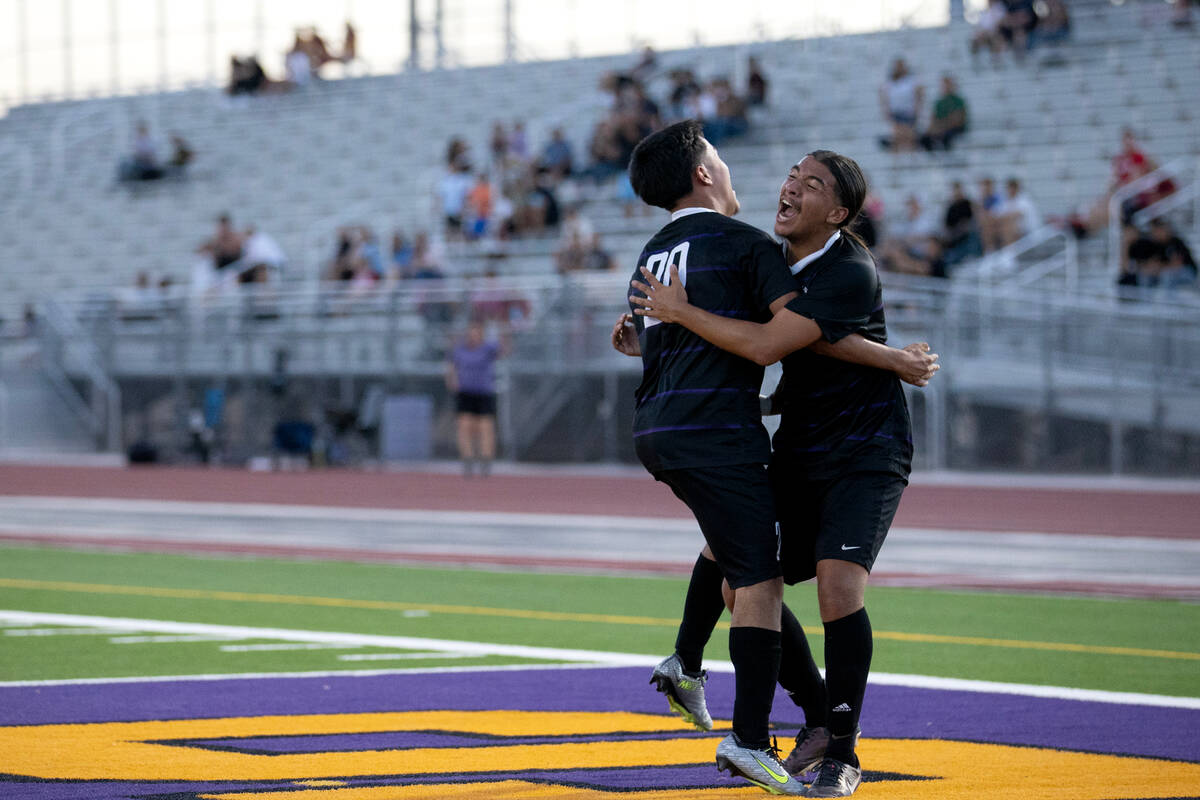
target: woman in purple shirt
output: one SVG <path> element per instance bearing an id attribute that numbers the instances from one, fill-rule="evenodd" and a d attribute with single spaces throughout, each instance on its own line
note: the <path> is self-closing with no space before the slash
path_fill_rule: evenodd
<path id="1" fill-rule="evenodd" d="M 482 478 L 487 476 L 495 455 L 495 423 L 496 405 L 495 362 L 505 352 L 502 344 L 492 341 L 485 341 L 483 327 L 480 322 L 473 321 L 469 326 L 465 337 L 455 345 L 451 352 L 446 375 L 447 388 L 456 397 L 458 451 L 463 462 L 464 476 L 470 477 L 474 468 Z"/>

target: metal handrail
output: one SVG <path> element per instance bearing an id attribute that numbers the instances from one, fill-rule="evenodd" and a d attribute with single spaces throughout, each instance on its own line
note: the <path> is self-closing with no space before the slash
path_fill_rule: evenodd
<path id="1" fill-rule="evenodd" d="M 1048 275 L 1061 266 L 1063 273 L 1065 290 L 1074 294 L 1078 287 L 1078 250 L 1076 242 L 1070 233 L 1051 225 L 1044 225 L 1012 243 L 989 254 L 957 270 L 961 275 L 974 276 L 979 287 L 985 287 L 989 279 L 993 281 L 1003 281 L 1002 285 L 1010 287 L 1025 285 Z M 1062 250 L 1020 270 L 1000 269 L 998 265 L 1019 263 L 1021 256 L 1045 245 L 1059 238 L 1063 241 Z"/>
<path id="2" fill-rule="evenodd" d="M 1108 246 L 1110 273 L 1116 275 L 1120 272 L 1121 258 L 1120 248 L 1122 225 L 1121 209 L 1125 201 L 1148 189 L 1155 187 L 1167 179 L 1181 180 L 1190 176 L 1187 162 L 1181 159 L 1172 161 L 1116 189 L 1110 197 L 1108 207 L 1109 217 Z M 1177 185 L 1176 191 L 1182 188 Z"/>
<path id="3" fill-rule="evenodd" d="M 107 450 L 114 451 L 120 449 L 121 405 L 121 393 L 118 385 L 104 369 L 93 339 L 84 330 L 76 318 L 53 300 L 45 300 L 39 318 L 43 335 L 53 334 L 57 345 L 43 362 L 43 367 L 59 386 L 60 392 L 77 413 L 89 422 L 91 428 L 101 437 Z M 93 394 L 91 408 L 86 405 L 67 381 L 64 388 L 62 383 L 67 377 L 68 346 L 71 359 L 92 384 Z"/>

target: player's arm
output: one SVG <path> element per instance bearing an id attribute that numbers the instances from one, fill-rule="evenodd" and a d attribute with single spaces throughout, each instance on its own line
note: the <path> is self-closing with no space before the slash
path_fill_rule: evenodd
<path id="1" fill-rule="evenodd" d="M 871 340 L 858 334 L 851 334 L 833 344 L 823 339 L 818 340 L 807 348 L 818 354 L 844 361 L 895 373 L 904 382 L 923 388 L 941 367 L 936 363 L 939 355 L 930 352 L 929 344 L 922 342 L 912 343 L 901 349 L 894 348 Z"/>
<path id="2" fill-rule="evenodd" d="M 630 300 L 640 307 L 634 313 L 652 316 L 662 321 L 680 324 L 719 347 L 762 365 L 773 363 L 789 353 L 807 347 L 822 355 L 896 373 L 902 380 L 923 387 L 937 370 L 937 355 L 929 353 L 928 345 L 919 342 L 899 350 L 852 333 L 833 344 L 825 340 L 817 323 L 784 307 L 796 294 L 790 293 L 774 301 L 770 307 L 775 316 L 768 323 L 758 323 L 721 317 L 691 305 L 673 266 L 670 284 L 664 285 L 643 268 L 648 285 L 634 281 L 631 287 L 654 298 L 631 296 Z"/>
<path id="3" fill-rule="evenodd" d="M 771 303 L 771 310 L 777 312 L 768 323 L 758 323 L 719 316 L 689 304 L 676 267 L 672 264 L 669 284 L 665 285 L 656 279 L 651 271 L 642 266 L 641 271 L 647 283 L 632 281 L 631 287 L 647 296 L 631 295 L 629 300 L 637 306 L 633 312 L 643 316 L 651 316 L 663 322 L 680 324 L 718 347 L 764 366 L 773 363 L 789 353 L 806 347 L 821 337 L 821 329 L 812 320 L 783 308 L 787 301 L 782 297 Z"/>

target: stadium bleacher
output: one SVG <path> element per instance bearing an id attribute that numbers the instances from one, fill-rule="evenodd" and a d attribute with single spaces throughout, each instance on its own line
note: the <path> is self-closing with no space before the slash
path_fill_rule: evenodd
<path id="1" fill-rule="evenodd" d="M 312 281 L 332 252 L 337 225 L 364 221 L 385 236 L 393 229 L 434 229 L 433 190 L 446 143 L 453 135 L 466 138 L 478 160 L 493 119 L 526 119 L 531 143 L 539 144 L 553 127 L 563 125 L 578 154 L 607 103 L 597 81 L 608 70 L 629 66 L 630 55 L 424 72 L 331 81 L 291 95 L 232 100 L 214 89 L 30 105 L 12 109 L 0 123 L 0 150 L 10 156 L 6 168 L 19 190 L 5 199 L 0 226 L 14 268 L 2 271 L 0 293 L 12 303 L 48 291 L 129 286 L 141 271 L 187 283 L 193 249 L 209 235 L 215 215 L 228 210 L 239 225 L 254 224 L 279 240 L 290 260 L 286 281 Z M 757 53 L 771 81 L 770 107 L 755 114 L 752 133 L 723 147 L 748 221 L 769 227 L 780 174 L 799 155 L 818 146 L 852 154 L 864 166 L 887 210 L 897 210 L 910 192 L 923 197 L 927 208 L 940 207 L 951 180 L 962 177 L 970 186 L 981 175 L 1021 177 L 1043 214 L 1065 214 L 1103 194 L 1122 126 L 1133 125 L 1160 164 L 1200 156 L 1193 118 L 1200 93 L 1200 51 L 1191 32 L 1145 28 L 1135 8 L 1099 5 L 1075 16 L 1073 36 L 1051 62 L 1036 50 L 1025 65 L 974 63 L 967 51 L 968 29 L 960 26 L 675 51 L 660 55 L 661 66 L 692 66 L 703 76 L 738 75 L 748 52 Z M 883 152 L 877 94 L 886 62 L 903 54 L 930 92 L 943 72 L 955 75 L 970 106 L 972 130 L 950 156 Z M 115 185 L 115 168 L 139 119 L 147 120 L 157 135 L 180 131 L 199 154 L 190 178 L 130 188 Z M 658 217 L 626 218 L 612 203 L 594 202 L 587 212 L 623 264 L 629 262 Z M 507 273 L 551 271 L 551 238 L 517 243 L 503 269 Z M 1084 250 L 1085 262 L 1106 279 L 1101 241 Z M 449 266 L 457 273 L 482 273 L 482 263 L 466 257 Z"/>

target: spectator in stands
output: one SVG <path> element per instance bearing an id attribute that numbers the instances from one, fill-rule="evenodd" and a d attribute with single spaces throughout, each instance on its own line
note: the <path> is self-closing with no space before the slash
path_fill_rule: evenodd
<path id="1" fill-rule="evenodd" d="M 243 59 L 235 55 L 230 58 L 230 83 L 227 90 L 230 95 L 255 94 L 270 88 L 272 83 L 263 70 L 256 56 L 249 56 Z"/>
<path id="2" fill-rule="evenodd" d="M 548 171 L 554 178 L 557 183 L 572 173 L 573 159 L 571 148 L 561 127 L 557 127 L 552 131 L 550 141 L 546 143 L 539 158 L 537 166 Z"/>
<path id="3" fill-rule="evenodd" d="M 999 210 L 1003 202 L 1003 198 L 996 188 L 994 179 L 990 177 L 982 177 L 979 182 L 979 196 L 975 206 L 974 213 L 982 241 L 984 252 L 991 252 L 1003 246 L 1003 239 L 998 217 Z"/>
<path id="4" fill-rule="evenodd" d="M 239 275 L 239 282 L 261 284 L 270 282 L 273 276 L 277 276 L 286 264 L 286 256 L 282 248 L 275 239 L 265 232 L 251 226 L 244 231 L 241 261 L 244 266 Z"/>
<path id="5" fill-rule="evenodd" d="M 1023 189 L 1019 179 L 1011 178 L 1006 181 L 1006 195 L 995 215 L 998 223 L 1001 247 L 1007 246 L 1030 234 L 1042 225 L 1041 216 L 1032 200 Z"/>
<path id="6" fill-rule="evenodd" d="M 241 259 L 244 245 L 244 236 L 234 229 L 231 218 L 228 214 L 221 214 L 217 221 L 217 228 L 212 238 L 200 245 L 197 251 L 211 256 L 213 268 L 218 274 Z"/>
<path id="7" fill-rule="evenodd" d="M 965 260 L 982 256 L 982 246 L 975 219 L 975 208 L 965 193 L 963 185 L 960 181 L 954 181 L 951 186 L 951 197 L 943 217 L 942 243 L 943 259 L 947 268 L 951 268 Z"/>
<path id="8" fill-rule="evenodd" d="M 296 31 L 292 47 L 285 56 L 285 69 L 286 81 L 289 86 L 295 88 L 303 88 L 309 84 L 313 76 L 313 68 L 306 44 L 302 39 L 300 31 Z"/>
<path id="9" fill-rule="evenodd" d="M 488 225 L 492 213 L 494 192 L 493 187 L 487 174 L 481 172 L 467 194 L 464 206 L 465 215 L 463 223 L 467 238 L 473 240 L 481 238 L 489 232 Z"/>
<path id="10" fill-rule="evenodd" d="M 450 168 L 460 167 L 463 163 L 468 161 L 469 147 L 467 143 L 460 137 L 453 137 L 447 145 L 446 166 Z"/>
<path id="11" fill-rule="evenodd" d="M 565 235 L 554 255 L 556 270 L 559 274 L 565 274 L 581 269 L 585 254 L 584 239 L 578 230 L 569 230 Z"/>
<path id="12" fill-rule="evenodd" d="M 671 86 L 668 97 L 670 122 L 699 117 L 698 100 L 701 90 L 692 71 L 684 68 L 670 71 Z"/>
<path id="13" fill-rule="evenodd" d="M 999 30 L 1000 34 L 1017 59 L 1021 60 L 1028 51 L 1029 35 L 1036 29 L 1038 22 L 1034 0 L 1004 0 L 1006 14 L 1000 23 Z"/>
<path id="14" fill-rule="evenodd" d="M 509 134 L 507 154 L 509 159 L 520 164 L 527 164 L 529 160 L 529 147 L 526 133 L 525 124 L 522 120 L 517 120 L 513 124 Z"/>
<path id="15" fill-rule="evenodd" d="M 1109 205 L 1114 194 L 1126 186 L 1158 169 L 1158 164 L 1144 152 L 1133 130 L 1125 127 L 1122 132 L 1122 148 L 1112 160 L 1112 179 L 1106 192 L 1085 211 L 1071 215 L 1066 221 L 1080 239 L 1094 232 L 1107 228 L 1109 224 Z M 1165 178 L 1153 186 L 1147 187 L 1133 196 L 1126 198 L 1121 204 L 1121 223 L 1128 223 L 1138 211 L 1173 193 L 1177 189 L 1171 178 Z"/>
<path id="16" fill-rule="evenodd" d="M 489 152 L 493 169 L 501 170 L 505 167 L 508 157 L 508 134 L 502 122 L 494 121 L 489 141 Z"/>
<path id="17" fill-rule="evenodd" d="M 448 169 L 446 173 L 440 180 L 436 189 L 447 237 L 453 239 L 461 238 L 464 231 L 466 201 L 473 184 L 470 165 L 461 155 Z"/>
<path id="18" fill-rule="evenodd" d="M 1069 13 L 1064 0 L 1044 0 L 1045 6 L 1044 12 L 1039 18 L 1036 26 L 1029 36 L 1029 45 L 1031 49 L 1060 43 L 1070 39 L 1071 24 Z"/>
<path id="19" fill-rule="evenodd" d="M 583 173 L 597 184 L 602 183 L 621 173 L 626 166 L 621 160 L 622 150 L 617 140 L 616 122 L 607 116 L 596 124 L 588 149 L 591 163 Z"/>
<path id="20" fill-rule="evenodd" d="M 911 73 L 904 58 L 895 58 L 888 79 L 880 89 L 880 100 L 885 118 L 892 126 L 891 137 L 883 141 L 883 145 L 894 152 L 915 150 L 917 142 L 916 128 L 919 110 L 924 101 L 924 88 Z"/>
<path id="21" fill-rule="evenodd" d="M 739 136 L 745 133 L 749 127 L 746 102 L 736 94 L 727 78 L 716 78 L 708 85 L 707 94 L 711 96 L 711 116 L 703 117 L 704 136 L 715 146 L 729 138 Z"/>
<path id="22" fill-rule="evenodd" d="M 906 201 L 904 218 L 888 222 L 887 237 L 880 252 L 880 259 L 884 268 L 890 271 L 908 274 L 942 277 L 946 276 L 941 247 L 940 229 L 936 221 L 924 211 L 918 198 L 911 194 Z"/>
<path id="23" fill-rule="evenodd" d="M 139 271 L 135 278 L 134 286 L 117 292 L 116 297 L 121 318 L 125 320 L 140 320 L 156 318 L 160 310 L 160 295 L 155 289 L 147 272 Z"/>
<path id="24" fill-rule="evenodd" d="M 393 233 L 391 249 L 391 264 L 390 277 L 394 279 L 406 279 L 412 277 L 412 268 L 414 252 L 414 246 L 401 231 L 397 230 Z"/>
<path id="25" fill-rule="evenodd" d="M 135 134 L 131 154 L 121 162 L 119 170 L 119 179 L 125 181 L 136 181 L 155 180 L 164 176 L 163 166 L 159 162 L 156 145 L 145 122 L 139 122 L 136 126 Z"/>
<path id="26" fill-rule="evenodd" d="M 1155 218 L 1150 224 L 1148 233 L 1137 235 L 1127 248 L 1127 260 L 1118 283 L 1125 286 L 1158 287 L 1169 289 L 1197 285 L 1197 266 L 1189 247 L 1177 234 L 1165 218 Z"/>
<path id="27" fill-rule="evenodd" d="M 1005 48 L 1005 40 L 1001 33 L 1001 24 L 1007 14 L 1007 9 L 1003 0 L 990 0 L 980 15 L 971 38 L 970 47 L 972 58 L 975 59 L 979 51 L 988 50 L 992 55 L 993 64 L 997 64 L 999 56 Z"/>
<path id="28" fill-rule="evenodd" d="M 632 69 L 630 73 L 631 77 L 637 82 L 643 84 L 652 77 L 657 65 L 657 54 L 650 45 L 646 45 L 643 50 L 638 63 Z"/>
<path id="29" fill-rule="evenodd" d="M 444 277 L 442 270 L 442 258 L 439 249 L 431 243 L 428 234 L 422 231 L 417 234 L 414 239 L 411 263 L 412 272 L 411 277 L 415 279 L 440 279 Z"/>
<path id="30" fill-rule="evenodd" d="M 301 44 L 308 56 L 311 68 L 312 77 L 319 78 L 321 69 L 328 63 L 337 60 L 330 52 L 325 42 L 315 27 L 308 27 L 298 32 Z"/>
<path id="31" fill-rule="evenodd" d="M 766 106 L 767 100 L 768 82 L 761 65 L 756 57 L 751 55 L 748 60 L 748 72 L 746 101 L 751 107 Z"/>
<path id="32" fill-rule="evenodd" d="M 921 139 L 922 146 L 929 151 L 942 150 L 947 151 L 951 149 L 953 140 L 966 132 L 968 124 L 968 114 L 966 102 L 958 92 L 954 79 L 949 75 L 943 75 L 941 82 L 941 94 L 933 105 L 929 127 Z"/>
<path id="33" fill-rule="evenodd" d="M 1191 10 L 1192 0 L 1173 0 L 1173 8 L 1171 18 L 1171 24 L 1177 28 L 1190 28 L 1192 24 Z"/>
<path id="34" fill-rule="evenodd" d="M 585 246 L 581 266 L 584 271 L 611 271 L 616 269 L 617 264 L 611 253 L 604 246 L 599 232 L 593 232 L 589 238 L 585 240 Z"/>
<path id="35" fill-rule="evenodd" d="M 185 139 L 177 133 L 171 133 L 170 138 L 172 150 L 171 156 L 167 164 L 168 172 L 177 177 L 183 177 L 187 167 L 195 158 L 194 151 Z"/>
<path id="36" fill-rule="evenodd" d="M 446 370 L 446 387 L 455 396 L 458 454 L 463 463 L 464 476 L 469 477 L 476 471 L 481 478 L 488 475 L 495 456 L 495 435 L 496 393 L 495 364 L 507 351 L 507 343 L 485 341 L 483 324 L 473 319 L 462 340 L 452 348 Z"/>
<path id="37" fill-rule="evenodd" d="M 552 180 L 547 170 L 536 170 L 531 178 L 524 183 L 524 190 L 513 213 L 513 222 L 517 231 L 524 234 L 539 234 L 549 229 L 556 229 L 560 221 L 560 214 Z"/>

